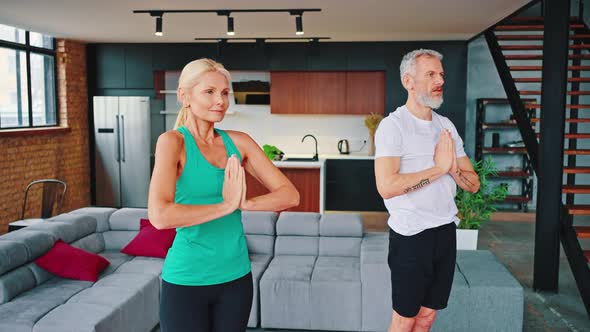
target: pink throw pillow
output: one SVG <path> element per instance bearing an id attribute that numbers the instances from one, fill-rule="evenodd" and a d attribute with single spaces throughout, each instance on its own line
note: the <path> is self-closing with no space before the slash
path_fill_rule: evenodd
<path id="1" fill-rule="evenodd" d="M 79 280 L 96 282 L 99 274 L 111 263 L 106 259 L 99 255 L 85 251 L 79 248 L 73 247 L 59 239 L 50 250 L 42 256 L 36 259 L 35 263 L 42 268 L 55 275 L 66 278 Z"/>
<path id="2" fill-rule="evenodd" d="M 173 242 L 176 234 L 176 229 L 168 229 L 158 230 L 152 225 L 148 219 L 140 219 L 140 231 L 130 243 L 120 251 L 128 255 L 165 258 L 167 253 Z"/>

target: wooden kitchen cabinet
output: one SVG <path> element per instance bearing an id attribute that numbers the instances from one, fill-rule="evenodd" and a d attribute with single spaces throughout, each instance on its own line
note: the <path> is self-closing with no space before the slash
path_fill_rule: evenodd
<path id="1" fill-rule="evenodd" d="M 299 206 L 288 209 L 288 211 L 319 212 L 320 204 L 320 168 L 281 168 L 281 170 L 296 187 L 300 194 L 300 202 Z M 247 199 L 269 193 L 269 191 L 251 175 L 247 172 L 246 176 L 247 188 Z"/>
<path id="2" fill-rule="evenodd" d="M 271 113 L 276 114 L 368 114 L 372 112 L 384 113 L 385 101 L 385 77 L 383 71 L 358 72 L 334 71 L 330 72 L 322 71 L 294 71 L 290 72 L 271 72 Z"/>
<path id="3" fill-rule="evenodd" d="M 346 72 L 346 97 L 345 101 L 346 107 L 346 114 L 364 114 L 377 113 L 384 114 L 385 104 L 385 72 Z"/>

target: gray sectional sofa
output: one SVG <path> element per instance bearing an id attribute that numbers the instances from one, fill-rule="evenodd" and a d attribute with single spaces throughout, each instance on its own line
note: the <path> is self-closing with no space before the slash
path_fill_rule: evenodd
<path id="1" fill-rule="evenodd" d="M 127 256 L 119 251 L 139 232 L 139 218 L 147 218 L 147 210 L 126 208 L 120 209 L 88 207 L 57 216 L 45 222 L 0 236 L 0 331 L 68 332 L 101 331 L 151 331 L 159 321 L 158 310 L 163 259 Z M 386 331 L 391 317 L 390 283 L 387 262 L 388 233 L 364 233 L 360 216 L 356 214 L 327 214 L 284 212 L 279 215 L 272 212 L 243 212 L 243 223 L 251 259 L 254 284 L 254 297 L 248 327 L 356 331 Z M 441 311 L 432 331 L 522 331 L 523 291 L 520 285 L 489 251 L 460 251 L 449 307 Z M 106 257 L 111 263 L 96 283 L 65 279 L 54 276 L 35 265 L 32 261 L 49 250 L 57 239 Z"/>

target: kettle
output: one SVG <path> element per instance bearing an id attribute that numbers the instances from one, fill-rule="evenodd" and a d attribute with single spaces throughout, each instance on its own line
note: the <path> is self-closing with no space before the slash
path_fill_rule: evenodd
<path id="1" fill-rule="evenodd" d="M 349 154 L 350 152 L 348 140 L 344 139 L 339 141 L 338 142 L 338 149 L 341 155 L 342 154 Z"/>

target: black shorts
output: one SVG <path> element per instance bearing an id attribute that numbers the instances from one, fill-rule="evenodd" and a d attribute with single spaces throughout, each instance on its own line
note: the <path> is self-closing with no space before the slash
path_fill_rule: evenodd
<path id="1" fill-rule="evenodd" d="M 456 260 L 456 226 L 454 222 L 445 225 L 423 231 L 411 236 L 403 236 L 390 229 L 390 236 L 388 262 L 391 271 L 392 303 L 393 309 L 400 315 L 406 317 L 415 317 L 418 313 L 421 306 L 436 310 L 446 308 L 453 280 Z"/>

